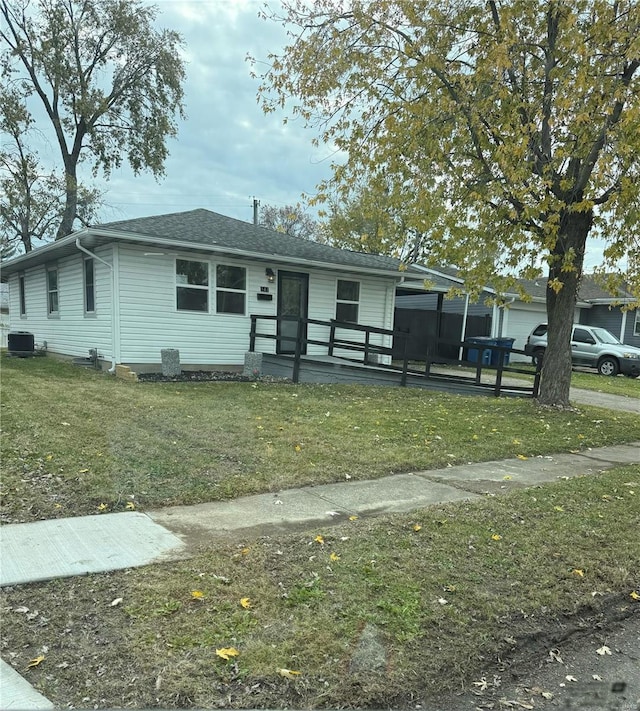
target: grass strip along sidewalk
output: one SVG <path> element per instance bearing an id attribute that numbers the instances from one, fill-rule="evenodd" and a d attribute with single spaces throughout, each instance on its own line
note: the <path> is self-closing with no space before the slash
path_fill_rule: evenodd
<path id="1" fill-rule="evenodd" d="M 572 630 L 600 628 L 603 637 L 611 621 L 633 613 L 640 604 L 640 466 L 631 466 L 484 499 L 375 518 L 360 518 L 309 532 L 212 541 L 188 561 L 5 589 L 0 597 L 3 625 L 2 656 L 57 705 L 116 707 L 413 707 L 419 702 L 446 707 L 448 695 L 525 667 L 539 649 L 554 649 Z M 47 360 L 3 362 L 3 509 L 5 520 L 23 520 L 221 498 L 316 482 L 381 476 L 390 472 L 507 457 L 527 457 L 640 439 L 640 417 L 585 407 L 576 412 L 540 411 L 532 401 L 455 397 L 419 391 L 337 386 L 299 386 L 238 383 L 132 385 Z"/>

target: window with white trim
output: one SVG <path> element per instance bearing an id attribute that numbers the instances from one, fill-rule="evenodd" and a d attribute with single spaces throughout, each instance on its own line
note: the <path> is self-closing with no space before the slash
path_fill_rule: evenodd
<path id="1" fill-rule="evenodd" d="M 360 283 L 356 281 L 340 280 L 340 278 L 337 282 L 336 309 L 336 320 L 346 322 L 357 323 L 359 315 Z"/>
<path id="2" fill-rule="evenodd" d="M 640 336 L 640 309 L 636 309 L 635 313 L 634 334 L 636 336 Z"/>
<path id="3" fill-rule="evenodd" d="M 26 302 L 25 279 L 25 274 L 20 274 L 18 278 L 19 288 L 19 302 L 20 316 L 22 317 L 26 316 Z"/>
<path id="4" fill-rule="evenodd" d="M 186 311 L 209 312 L 209 266 L 208 262 L 180 259 L 176 259 L 176 304 L 177 310 Z"/>
<path id="5" fill-rule="evenodd" d="M 58 271 L 57 267 L 47 267 L 47 309 L 49 315 L 59 315 L 59 302 L 58 279 Z"/>
<path id="6" fill-rule="evenodd" d="M 93 258 L 85 258 L 83 266 L 84 268 L 84 307 L 85 313 L 95 313 L 95 263 Z"/>
<path id="7" fill-rule="evenodd" d="M 240 314 L 244 316 L 246 308 L 246 269 L 242 267 L 220 264 L 216 266 L 216 313 Z"/>

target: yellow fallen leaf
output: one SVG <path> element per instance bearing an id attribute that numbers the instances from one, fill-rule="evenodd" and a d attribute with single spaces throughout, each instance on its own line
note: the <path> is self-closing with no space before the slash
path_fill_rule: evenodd
<path id="1" fill-rule="evenodd" d="M 349 521 L 353 521 L 358 520 L 358 516 L 356 515 L 351 515 L 353 516 L 349 516 Z"/>
<path id="2" fill-rule="evenodd" d="M 203 599 L 204 597 L 204 592 L 200 590 L 194 590 L 190 592 L 193 599 Z"/>
<path id="3" fill-rule="evenodd" d="M 520 454 L 518 454 L 517 457 L 518 459 L 523 460 L 527 460 L 528 458 L 527 456 Z"/>
<path id="4" fill-rule="evenodd" d="M 216 649 L 216 654 L 223 659 L 228 661 L 231 657 L 236 657 L 239 655 L 239 651 L 233 647 L 225 648 Z"/>
<path id="5" fill-rule="evenodd" d="M 503 478 L 503 480 L 511 480 L 512 478 L 512 476 L 510 475 L 505 475 Z"/>
<path id="6" fill-rule="evenodd" d="M 105 510 L 108 508 L 106 504 L 105 503 L 101 503 L 97 508 L 101 511 Z"/>
<path id="7" fill-rule="evenodd" d="M 340 560 L 340 556 L 334 552 L 333 551 L 330 555 L 330 560 L 334 562 Z"/>
<path id="8" fill-rule="evenodd" d="M 301 447 L 298 443 L 294 448 L 296 452 L 300 452 L 302 448 Z"/>
<path id="9" fill-rule="evenodd" d="M 314 540 L 318 543 L 320 544 L 324 544 L 325 541 L 324 540 L 323 536 L 319 535 L 317 535 Z"/>
<path id="10" fill-rule="evenodd" d="M 512 442 L 513 445 L 519 445 L 522 443 L 517 439 L 513 439 Z"/>
<path id="11" fill-rule="evenodd" d="M 497 541 L 502 540 L 502 536 L 498 534 L 493 534 L 491 538 L 493 539 L 491 540 Z"/>
<path id="12" fill-rule="evenodd" d="M 636 601 L 640 601 L 640 594 L 634 590 L 630 593 L 630 597 L 634 600 Z"/>
<path id="13" fill-rule="evenodd" d="M 51 461 L 53 459 L 53 455 L 51 454 L 50 454 L 46 456 L 46 460 L 49 461 Z"/>
<path id="14" fill-rule="evenodd" d="M 31 668 L 35 667 L 39 665 L 45 660 L 45 656 L 44 655 L 40 655 L 35 658 L 29 661 L 27 668 Z"/>
<path id="15" fill-rule="evenodd" d="M 554 506 L 554 510 L 559 512 L 563 512 L 564 510 L 565 509 L 561 506 Z"/>
<path id="16" fill-rule="evenodd" d="M 284 668 L 277 668 L 276 670 L 279 675 L 286 678 L 292 679 L 297 677 L 301 675 L 300 671 L 291 670 Z"/>
<path id="17" fill-rule="evenodd" d="M 416 524 L 413 526 L 413 530 L 416 532 L 419 532 L 422 528 L 422 526 L 418 524 Z"/>
<path id="18" fill-rule="evenodd" d="M 248 555 L 249 551 L 250 553 L 250 548 L 246 547 L 240 551 L 241 555 Z"/>
<path id="19" fill-rule="evenodd" d="M 125 508 L 128 510 L 135 510 L 136 507 L 134 502 L 132 501 L 128 501 L 126 504 Z"/>
<path id="20" fill-rule="evenodd" d="M 584 577 L 584 571 L 581 569 L 573 569 L 571 573 L 579 577 Z"/>
<path id="21" fill-rule="evenodd" d="M 240 599 L 240 605 L 245 609 L 250 609 L 251 607 L 251 602 L 250 598 L 246 597 L 244 597 Z"/>
<path id="22" fill-rule="evenodd" d="M 84 468 L 80 470 L 79 471 L 80 474 L 88 473 L 89 471 L 89 469 L 88 468 Z"/>

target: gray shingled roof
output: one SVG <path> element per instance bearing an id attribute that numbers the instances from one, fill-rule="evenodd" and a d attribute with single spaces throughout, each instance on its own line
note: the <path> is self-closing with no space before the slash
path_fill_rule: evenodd
<path id="1" fill-rule="evenodd" d="M 623 289 L 618 290 L 617 294 L 613 294 L 602 287 L 595 276 L 588 274 L 584 274 L 581 281 L 578 297 L 580 301 L 589 302 L 593 301 L 606 300 L 614 301 L 618 299 L 628 299 L 632 296 Z M 547 280 L 544 276 L 534 280 L 520 280 L 520 284 L 524 287 L 526 293 L 533 297 L 545 298 L 547 285 Z"/>
<path id="2" fill-rule="evenodd" d="M 270 258 L 283 257 L 375 270 L 398 271 L 401 263 L 399 259 L 344 250 L 274 231 L 203 209 L 120 221 L 94 226 L 94 230 L 106 230 L 136 234 L 157 238 L 187 242 L 193 245 L 213 246 L 241 251 Z"/>

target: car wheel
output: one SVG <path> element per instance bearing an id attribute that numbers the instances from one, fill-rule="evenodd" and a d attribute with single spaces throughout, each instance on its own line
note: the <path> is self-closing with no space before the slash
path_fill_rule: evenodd
<path id="1" fill-rule="evenodd" d="M 606 376 L 616 376 L 619 371 L 619 366 L 618 362 L 615 358 L 609 357 L 605 357 L 599 361 L 597 368 L 599 373 Z"/>

